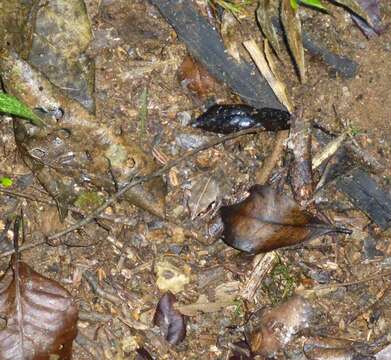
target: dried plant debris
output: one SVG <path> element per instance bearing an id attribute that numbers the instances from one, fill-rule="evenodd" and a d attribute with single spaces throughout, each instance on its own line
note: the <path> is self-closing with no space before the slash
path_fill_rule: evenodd
<path id="1" fill-rule="evenodd" d="M 57 119 L 52 117 L 48 118 L 48 128 L 40 130 L 28 124 L 15 122 L 15 139 L 24 160 L 47 191 L 57 202 L 62 213 L 65 212 L 66 206 L 72 203 L 77 196 L 75 192 L 76 185 L 84 186 L 88 183 L 111 192 L 115 191 L 136 175 L 146 175 L 156 170 L 156 165 L 151 157 L 136 143 L 125 137 L 118 137 L 112 128 L 100 122 L 77 102 L 67 97 L 41 74 L 24 61 L 14 52 L 3 49 L 0 55 L 0 72 L 7 91 L 34 109 L 41 109 L 45 113 L 58 113 Z M 162 178 L 156 178 L 143 185 L 133 187 L 124 195 L 127 201 L 146 210 L 163 219 L 165 215 L 165 187 Z"/>
<path id="2" fill-rule="evenodd" d="M 84 2 L 80 0 L 51 0 L 43 6 L 37 6 L 35 16 L 30 16 L 30 21 L 36 22 L 30 25 L 34 30 L 29 51 L 28 61 L 48 77 L 51 82 L 66 92 L 72 98 L 78 101 L 90 111 L 94 110 L 93 90 L 94 86 L 94 68 L 92 62 L 84 54 L 92 38 L 92 33 Z"/>
<path id="3" fill-rule="evenodd" d="M 276 131 L 289 129 L 289 122 L 290 116 L 289 112 L 277 109 L 267 108 L 257 109 L 248 105 L 241 104 L 235 105 L 218 105 L 216 104 L 211 107 L 204 113 L 195 120 L 192 124 L 193 127 L 216 133 L 226 134 L 254 127 L 263 129 L 266 131 Z"/>
<path id="4" fill-rule="evenodd" d="M 273 6 L 273 2 L 270 0 L 259 0 L 259 6 L 256 12 L 257 18 L 262 31 L 271 45 L 278 57 L 281 51 L 279 43 L 279 38 L 278 38 L 276 30 L 273 25 L 272 21 L 273 15 L 277 15 L 275 13 L 276 8 Z"/>
<path id="5" fill-rule="evenodd" d="M 375 360 L 375 357 L 367 354 L 364 354 L 355 350 L 355 344 L 351 341 L 342 339 L 332 338 L 315 337 L 311 337 L 306 339 L 305 343 L 303 348 L 305 356 L 310 360 L 332 360 L 336 359 L 347 360 Z"/>
<path id="6" fill-rule="evenodd" d="M 357 3 L 364 9 L 371 21 L 372 27 L 360 17 L 352 14 L 352 18 L 365 35 L 369 38 L 376 36 L 382 32 L 384 28 L 382 24 L 381 18 L 380 7 L 380 0 L 357 0 Z"/>
<path id="7" fill-rule="evenodd" d="M 186 317 L 173 307 L 176 301 L 176 297 L 170 292 L 168 292 L 163 295 L 158 304 L 156 310 L 153 320 L 154 325 L 157 325 L 160 329 L 166 341 L 173 345 L 176 345 L 183 341 L 186 335 Z"/>
<path id="8" fill-rule="evenodd" d="M 281 11 L 281 18 L 284 30 L 287 38 L 288 44 L 295 62 L 299 73 L 301 82 L 305 84 L 306 78 L 305 64 L 304 55 L 304 48 L 302 42 L 302 34 L 300 17 L 297 9 L 295 10 L 291 5 L 291 0 L 282 0 Z"/>
<path id="9" fill-rule="evenodd" d="M 293 296 L 285 302 L 269 310 L 264 310 L 260 317 L 259 324 L 255 330 L 253 330 L 250 336 L 250 345 L 253 352 L 271 359 L 279 353 L 300 331 L 310 326 L 313 315 L 313 310 L 311 306 L 306 300 L 299 296 Z"/>
<path id="10" fill-rule="evenodd" d="M 298 205 L 292 198 L 287 195 L 278 192 L 269 186 L 255 185 L 249 189 L 251 195 L 241 202 L 233 205 L 221 208 L 221 214 L 224 225 L 223 237 L 225 242 L 229 245 L 239 250 L 250 253 L 258 253 L 270 251 L 279 248 L 298 244 L 332 232 L 346 232 L 346 229 L 342 229 L 326 223 L 302 209 Z"/>
<path id="11" fill-rule="evenodd" d="M 205 67 L 191 57 L 191 56 L 187 56 L 183 61 L 178 71 L 178 78 L 181 83 L 182 87 L 188 90 L 188 91 L 197 95 L 200 97 L 204 97 L 210 94 L 214 89 L 216 85 L 216 81 L 208 72 Z"/>
<path id="12" fill-rule="evenodd" d="M 229 358 L 227 359 L 232 360 L 253 360 L 254 358 L 253 354 L 249 345 L 246 341 L 240 341 L 230 345 L 231 349 L 231 354 Z"/>
<path id="13" fill-rule="evenodd" d="M 19 260 L 14 260 L 0 282 L 0 311 L 2 318 L 6 318 L 6 326 L 0 333 L 0 359 L 27 360 L 56 358 L 63 359 L 71 359 L 72 343 L 77 333 L 76 325 L 78 316 L 77 307 L 70 294 L 58 283 L 44 277 Z"/>

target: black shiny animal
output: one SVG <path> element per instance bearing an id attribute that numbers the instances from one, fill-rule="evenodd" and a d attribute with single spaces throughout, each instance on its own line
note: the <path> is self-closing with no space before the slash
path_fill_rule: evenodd
<path id="1" fill-rule="evenodd" d="M 275 131 L 289 129 L 290 125 L 290 113 L 286 111 L 276 109 L 268 108 L 257 109 L 248 105 L 241 104 L 237 105 L 214 105 L 208 109 L 205 113 L 200 116 L 191 124 L 193 127 L 216 133 L 226 134 L 246 129 L 253 127 L 262 128 L 266 131 Z"/>

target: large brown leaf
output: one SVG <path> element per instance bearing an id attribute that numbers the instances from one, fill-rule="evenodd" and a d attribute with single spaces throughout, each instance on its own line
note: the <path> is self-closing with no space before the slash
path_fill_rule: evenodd
<path id="1" fill-rule="evenodd" d="M 309 213 L 301 209 L 291 197 L 277 192 L 269 186 L 255 185 L 250 190 L 250 196 L 241 202 L 233 205 L 221 208 L 221 213 L 224 226 L 224 241 L 229 245 L 239 250 L 250 253 L 258 253 L 270 251 L 277 248 L 288 246 L 300 243 L 331 232 L 341 230 L 323 222 Z"/>
<path id="2" fill-rule="evenodd" d="M 0 331 L 0 359 L 20 360 L 71 359 L 72 343 L 77 333 L 77 326 L 78 310 L 70 294 L 61 285 L 54 281 L 46 278 L 33 270 L 26 264 L 20 261 L 14 261 L 0 282 L 0 311 L 1 317 L 6 319 L 6 327 Z"/>

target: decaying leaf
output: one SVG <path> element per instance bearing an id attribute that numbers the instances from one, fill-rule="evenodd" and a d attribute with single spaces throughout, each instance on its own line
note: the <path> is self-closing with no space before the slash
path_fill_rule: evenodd
<path id="1" fill-rule="evenodd" d="M 255 185 L 249 190 L 251 195 L 241 202 L 233 205 L 221 208 L 221 214 L 224 225 L 224 230 L 223 234 L 224 240 L 227 244 L 239 250 L 250 253 L 260 253 L 283 247 L 297 244 L 331 232 L 339 231 L 339 229 L 329 224 L 325 223 L 299 207 L 297 203 L 290 197 L 278 192 L 269 186 Z"/>
<path id="2" fill-rule="evenodd" d="M 368 15 L 367 13 L 361 5 L 357 0 L 333 0 L 334 2 L 339 4 L 351 10 L 351 11 L 359 16 L 366 21 L 369 25 L 373 25 L 371 19 Z"/>
<path id="3" fill-rule="evenodd" d="M 5 329 L 0 331 L 0 358 L 14 360 L 63 359 L 61 360 L 71 359 L 72 343 L 77 333 L 77 324 L 78 312 L 77 307 L 68 291 L 55 281 L 46 278 L 33 270 L 26 264 L 18 260 L 14 260 L 0 282 L 0 314 L 8 320 Z"/>
<path id="4" fill-rule="evenodd" d="M 268 131 L 272 131 L 285 130 L 289 128 L 290 113 L 282 110 L 267 108 L 257 109 L 250 106 L 242 104 L 234 105 L 218 105 L 216 104 L 211 107 L 203 114 L 196 119 L 192 124 L 193 127 L 217 133 L 226 134 L 241 130 L 247 129 L 253 127 L 262 128 Z"/>
<path id="5" fill-rule="evenodd" d="M 227 49 L 228 54 L 234 58 L 237 63 L 241 62 L 240 46 L 241 41 L 239 40 L 240 34 L 240 23 L 233 13 L 229 11 L 225 11 L 222 16 L 220 30 L 221 36 L 223 40 L 225 48 Z"/>
<path id="6" fill-rule="evenodd" d="M 111 192 L 121 187 L 135 175 L 147 175 L 157 168 L 151 157 L 135 142 L 125 137 L 118 137 L 112 128 L 100 122 L 76 101 L 67 97 L 41 74 L 24 61 L 14 52 L 2 49 L 0 56 L 0 73 L 7 92 L 13 95 L 30 107 L 41 109 L 45 112 L 59 114 L 57 120 L 53 118 L 48 119 L 48 127 L 39 131 L 24 123 L 15 122 L 15 139 L 24 160 L 51 196 L 64 208 L 75 200 L 77 194 L 74 193 L 75 185 L 84 186 L 86 182 Z M 146 210 L 161 218 L 165 217 L 165 187 L 162 178 L 156 178 L 143 185 L 134 187 L 126 193 L 125 198 L 128 202 Z"/>
<path id="7" fill-rule="evenodd" d="M 281 51 L 280 49 L 279 40 L 275 29 L 272 23 L 272 19 L 274 15 L 274 8 L 271 0 L 259 0 L 259 6 L 256 12 L 257 18 L 262 31 L 271 45 L 278 57 Z"/>
<path id="8" fill-rule="evenodd" d="M 34 22 L 31 26 L 34 30 L 31 41 L 31 47 L 28 59 L 30 63 L 47 76 L 51 82 L 66 92 L 68 96 L 78 101 L 89 110 L 94 110 L 94 100 L 93 96 L 94 82 L 94 70 L 92 62 L 84 54 L 92 38 L 92 33 L 84 2 L 80 0 L 51 0 L 43 6 L 36 6 L 34 15 L 30 14 L 29 19 Z"/>
<path id="9" fill-rule="evenodd" d="M 306 300 L 299 296 L 293 296 L 285 302 L 269 310 L 264 311 L 261 315 L 258 327 L 251 333 L 250 340 L 250 345 L 253 352 L 264 356 L 268 358 L 272 358 L 291 341 L 298 332 L 303 329 L 309 327 L 313 312 L 311 305 Z"/>
<path id="10" fill-rule="evenodd" d="M 174 307 L 176 300 L 175 296 L 170 292 L 166 292 L 162 297 L 159 302 L 153 319 L 153 323 L 159 327 L 165 338 L 171 345 L 176 345 L 183 341 L 186 335 L 186 318 L 178 311 Z"/>
<path id="11" fill-rule="evenodd" d="M 184 88 L 188 89 L 191 92 L 196 94 L 201 97 L 209 94 L 215 88 L 216 82 L 215 80 L 201 64 L 195 60 L 191 56 L 187 56 L 182 63 L 178 71 L 179 80 Z"/>
<path id="12" fill-rule="evenodd" d="M 305 60 L 304 57 L 304 48 L 302 42 L 302 38 L 301 23 L 298 11 L 293 9 L 291 5 L 291 0 L 282 0 L 281 9 L 281 18 L 284 29 L 287 39 L 290 50 L 297 66 L 300 77 L 302 83 L 306 82 Z"/>
<path id="13" fill-rule="evenodd" d="M 352 17 L 358 26 L 368 38 L 374 37 L 382 32 L 383 28 L 381 17 L 380 8 L 380 0 L 356 0 L 361 7 L 368 15 L 371 21 L 371 26 L 366 23 L 362 18 L 356 15 L 352 14 Z"/>

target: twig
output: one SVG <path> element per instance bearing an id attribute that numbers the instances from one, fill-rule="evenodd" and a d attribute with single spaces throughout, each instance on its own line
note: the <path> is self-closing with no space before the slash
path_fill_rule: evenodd
<path id="1" fill-rule="evenodd" d="M 36 198 L 32 195 L 15 191 L 0 188 L 0 192 L 6 194 L 10 196 L 24 198 L 28 200 L 34 201 L 55 207 L 59 206 L 53 201 L 49 200 L 40 198 Z M 115 223 L 131 226 L 135 226 L 135 221 L 132 219 L 128 219 L 123 217 L 117 216 L 112 216 L 104 214 L 100 214 L 95 217 L 100 219 L 109 221 Z M 85 217 L 85 212 L 78 208 L 73 206 L 67 206 L 63 205 L 69 210 L 75 212 Z"/>
<path id="2" fill-rule="evenodd" d="M 284 147 L 285 140 L 287 139 L 289 133 L 288 129 L 283 131 L 280 131 L 276 134 L 274 146 L 272 153 L 267 156 L 262 167 L 256 174 L 256 184 L 265 184 L 268 180 L 271 174 L 282 154 Z"/>
<path id="3" fill-rule="evenodd" d="M 119 297 L 104 290 L 99 286 L 95 277 L 92 273 L 87 270 L 83 272 L 83 276 L 91 287 L 95 294 L 102 298 L 111 302 L 116 305 L 121 305 L 122 301 Z"/>
<path id="4" fill-rule="evenodd" d="M 255 293 L 261 284 L 265 277 L 270 271 L 277 259 L 277 254 L 274 250 L 270 252 L 265 254 L 259 254 L 254 258 L 253 262 L 255 265 L 250 277 L 241 292 L 241 297 L 249 301 L 253 301 Z"/>

